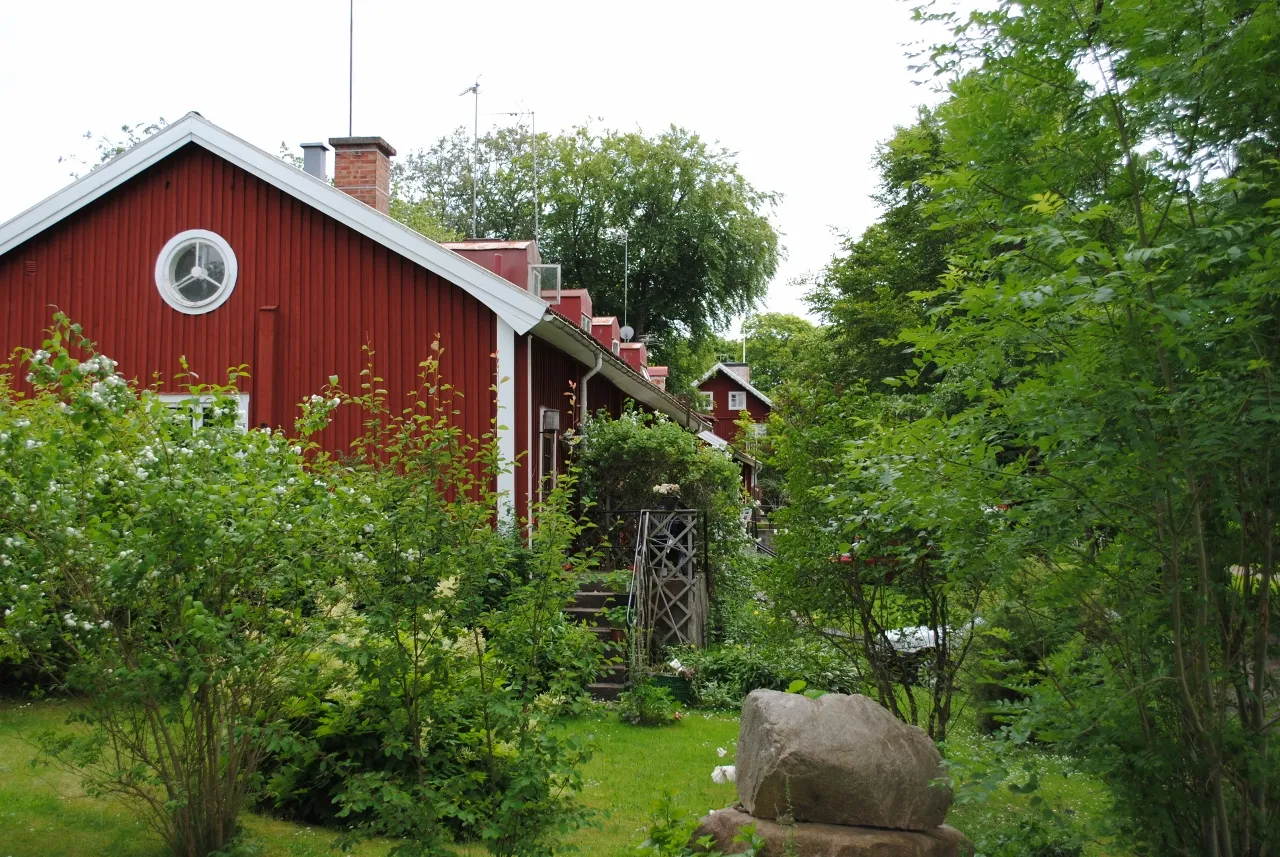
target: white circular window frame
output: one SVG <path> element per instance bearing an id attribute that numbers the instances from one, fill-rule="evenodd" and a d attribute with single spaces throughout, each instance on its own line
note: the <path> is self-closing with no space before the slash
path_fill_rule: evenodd
<path id="1" fill-rule="evenodd" d="M 191 229 L 173 236 L 165 245 L 157 258 L 155 269 L 155 280 L 159 293 L 169 306 L 185 314 L 196 315 L 208 313 L 223 305 L 230 296 L 236 285 L 238 277 L 238 262 L 235 254 L 226 240 L 216 233 L 201 229 Z M 171 277 L 171 264 L 174 257 L 185 244 L 198 239 L 214 245 L 222 255 L 225 265 L 225 275 L 223 287 L 214 298 L 204 303 L 194 304 L 185 300 L 177 291 Z"/>

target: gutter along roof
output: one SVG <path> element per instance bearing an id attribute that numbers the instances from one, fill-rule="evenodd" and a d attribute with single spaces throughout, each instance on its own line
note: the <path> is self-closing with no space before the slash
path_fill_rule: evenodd
<path id="1" fill-rule="evenodd" d="M 711 428 L 711 424 L 671 395 L 660 389 L 644 378 L 597 340 L 563 317 L 548 310 L 541 321 L 531 330 L 535 335 L 587 366 L 594 366 L 597 355 L 603 358 L 601 374 L 628 396 L 671 418 L 690 431 L 697 432 Z"/>

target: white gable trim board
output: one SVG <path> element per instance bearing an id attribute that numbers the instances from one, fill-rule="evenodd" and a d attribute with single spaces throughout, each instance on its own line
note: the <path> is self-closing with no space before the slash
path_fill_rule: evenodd
<path id="1" fill-rule="evenodd" d="M 0 257 L 191 142 L 215 154 L 461 288 L 488 307 L 517 334 L 524 334 L 547 313 L 544 301 L 322 181 L 249 144 L 192 112 L 114 159 L 0 226 Z"/>

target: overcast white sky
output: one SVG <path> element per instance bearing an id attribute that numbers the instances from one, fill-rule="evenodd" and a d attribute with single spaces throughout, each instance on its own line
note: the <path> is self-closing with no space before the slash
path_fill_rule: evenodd
<path id="1" fill-rule="evenodd" d="M 472 118 L 472 100 L 456 94 L 481 74 L 481 125 L 516 121 L 487 112 L 536 109 L 539 130 L 555 131 L 589 119 L 607 127 L 655 132 L 674 122 L 738 152 L 742 171 L 756 187 L 781 192 L 786 197 L 774 216 L 789 255 L 772 284 L 764 310 L 803 313 L 802 291 L 790 283 L 824 265 L 838 245 L 834 230 L 857 234 L 874 219 L 872 158 L 875 145 L 936 94 L 913 84 L 903 46 L 931 35 L 910 20 L 910 4 L 896 0 L 848 0 L 826 3 L 666 2 L 537 2 L 433 3 L 414 0 L 355 0 L 354 133 L 382 136 L 402 152 L 425 145 Z M 280 145 L 346 134 L 348 0 L 203 0 L 155 0 L 28 2 L 0 0 L 0 100 L 5 124 L 0 134 L 0 223 L 70 182 L 61 154 L 92 151 L 82 134 L 113 132 L 123 123 L 178 118 L 191 109 L 273 154 Z"/>

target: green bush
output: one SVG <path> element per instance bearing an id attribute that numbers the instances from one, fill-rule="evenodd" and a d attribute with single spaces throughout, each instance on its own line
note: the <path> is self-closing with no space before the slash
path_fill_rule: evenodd
<path id="1" fill-rule="evenodd" d="M 305 403 L 295 438 L 237 427 L 233 387 L 194 386 L 179 412 L 131 385 L 61 316 L 43 348 L 24 357 L 36 395 L 20 397 L 0 374 L 0 659 L 45 667 L 63 689 L 86 698 L 78 716 L 89 729 L 43 739 L 45 756 L 79 768 L 91 792 L 123 795 L 139 803 L 174 854 L 203 857 L 237 847 L 239 811 L 262 792 L 285 813 L 343 824 L 346 842 L 380 835 L 400 839 L 397 854 L 448 854 L 455 839 L 478 841 L 494 854 L 549 855 L 588 815 L 578 798 L 589 747 L 556 722 L 598 669 L 601 649 L 590 633 L 569 624 L 561 612 L 594 559 L 572 550 L 583 526 L 571 513 L 572 473 L 539 508 L 527 545 L 497 517 L 494 476 L 500 465 L 492 436 L 467 438 L 452 425 L 453 395 L 437 376 L 437 360 L 424 362 L 420 397 L 406 410 L 390 413 L 370 369 L 360 397 L 332 388 Z M 338 407 L 358 407 L 369 419 L 350 456 L 333 459 L 307 440 Z"/>
<path id="2" fill-rule="evenodd" d="M 117 795 L 137 805 L 174 854 L 199 857 L 233 847 L 239 834 L 238 815 L 257 787 L 267 747 L 289 745 L 288 712 L 292 690 L 310 671 L 311 654 L 331 629 L 330 617 L 315 608 L 325 586 L 319 569 L 331 538 L 326 481 L 304 466 L 308 435 L 323 425 L 335 402 L 320 398 L 305 407 L 296 438 L 236 428 L 231 386 L 190 386 L 193 398 L 176 412 L 116 374 L 114 361 L 95 353 L 78 328 L 59 315 L 43 347 L 22 357 L 34 395 L 21 397 L 0 375 L 0 602 L 5 605 L 0 657 L 43 669 L 60 690 L 82 697 L 75 717 L 86 729 L 41 737 L 43 757 L 80 769 L 89 793 Z"/>
<path id="3" fill-rule="evenodd" d="M 616 705 L 617 715 L 621 721 L 632 725 L 649 726 L 665 725 L 680 720 L 682 716 L 679 704 L 674 701 L 667 689 L 644 682 L 619 695 Z"/>
<path id="4" fill-rule="evenodd" d="M 737 709 L 747 694 L 756 689 L 787 690 L 793 681 L 802 680 L 812 687 L 835 693 L 856 693 L 865 689 L 862 680 L 843 658 L 812 642 L 780 641 L 767 640 L 755 643 L 728 643 L 701 649 L 683 647 L 670 649 L 668 653 L 688 671 L 696 704 L 701 709 Z"/>
<path id="5" fill-rule="evenodd" d="M 723 635 L 723 617 L 733 610 L 728 605 L 744 598 L 739 567 L 748 542 L 741 521 L 747 503 L 738 463 L 725 452 L 706 445 L 682 427 L 663 416 L 630 411 L 617 420 L 594 418 L 587 422 L 575 444 L 575 457 L 581 469 L 580 483 L 582 498 L 589 506 L 587 513 L 599 532 L 591 536 L 611 543 L 605 565 L 611 569 L 627 567 L 632 559 L 634 547 L 628 528 L 634 526 L 634 518 L 620 519 L 619 510 L 637 510 L 675 501 L 683 508 L 706 511 L 711 626 L 708 634 L 714 639 Z M 676 493 L 657 493 L 654 489 L 659 486 Z"/>

